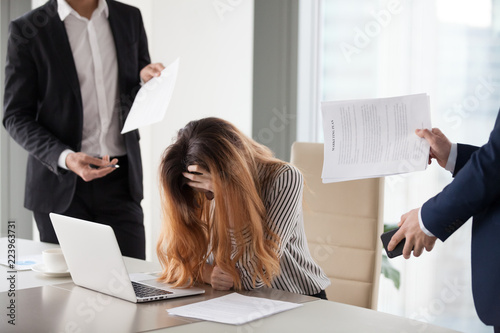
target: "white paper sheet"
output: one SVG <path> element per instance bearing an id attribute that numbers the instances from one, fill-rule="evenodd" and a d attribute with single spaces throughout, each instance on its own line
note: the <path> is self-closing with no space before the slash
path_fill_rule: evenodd
<path id="1" fill-rule="evenodd" d="M 159 77 L 154 77 L 143 85 L 137 94 L 121 133 L 123 134 L 141 127 L 159 122 L 164 118 L 170 102 L 176 81 L 179 65 L 179 58 L 164 69 Z"/>
<path id="2" fill-rule="evenodd" d="M 324 160 L 322 177 L 324 183 L 385 176 L 425 170 L 428 160 L 430 146 L 425 139 L 420 138 L 415 134 L 415 130 L 424 128 L 431 129 L 429 98 L 427 94 L 418 94 L 389 98 L 371 99 L 331 102 L 323 102 L 322 106 L 324 137 Z"/>
<path id="3" fill-rule="evenodd" d="M 263 298 L 244 296 L 237 293 L 233 293 L 228 295 L 201 302 L 196 303 L 167 310 L 169 314 L 229 324 L 239 325 L 277 313 L 295 308 L 301 306 L 301 304 L 272 300 Z"/>
<path id="4" fill-rule="evenodd" d="M 30 256 L 23 256 L 17 259 L 14 266 L 13 270 L 20 271 L 24 271 L 31 270 L 33 266 L 42 263 L 42 255 L 32 255 Z M 1 258 L 0 259 L 0 265 L 2 265 L 10 268 L 9 261 L 7 258 L 3 257 Z"/>

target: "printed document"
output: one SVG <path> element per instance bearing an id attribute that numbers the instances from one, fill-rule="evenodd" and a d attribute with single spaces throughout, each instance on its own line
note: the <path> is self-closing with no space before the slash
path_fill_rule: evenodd
<path id="1" fill-rule="evenodd" d="M 272 300 L 263 298 L 244 296 L 237 293 L 231 293 L 231 294 L 209 300 L 196 303 L 167 310 L 169 314 L 229 324 L 239 325 L 277 313 L 292 309 L 301 306 L 301 304 Z"/>
<path id="2" fill-rule="evenodd" d="M 177 76 L 179 64 L 179 58 L 162 71 L 160 76 L 152 78 L 141 87 L 136 96 L 134 102 L 128 115 L 121 133 L 122 134 L 126 133 L 144 126 L 153 124 L 161 121 L 164 117 L 172 96 Z"/>
<path id="3" fill-rule="evenodd" d="M 322 107 L 324 138 L 324 160 L 322 176 L 323 183 L 328 183 L 358 179 L 379 177 L 425 170 L 427 166 L 430 146 L 426 140 L 415 135 L 415 129 L 431 129 L 430 108 L 429 96 L 425 94 L 417 94 L 397 97 L 329 102 L 323 102 Z"/>

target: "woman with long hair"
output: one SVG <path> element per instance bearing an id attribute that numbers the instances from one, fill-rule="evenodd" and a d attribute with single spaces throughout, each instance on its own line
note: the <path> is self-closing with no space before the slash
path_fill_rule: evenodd
<path id="1" fill-rule="evenodd" d="M 301 173 L 293 166 L 274 157 L 269 149 L 244 135 L 235 126 L 224 120 L 216 118 L 206 118 L 188 123 L 178 134 L 177 140 L 165 150 L 160 167 L 160 182 L 163 220 L 161 233 L 157 246 L 157 254 L 163 268 L 160 280 L 179 286 L 191 285 L 196 282 L 204 282 L 219 290 L 238 289 L 249 290 L 265 286 L 301 294 L 326 298 L 324 290 L 331 282 L 311 257 L 307 244 L 303 225 L 302 204 L 303 180 Z"/>

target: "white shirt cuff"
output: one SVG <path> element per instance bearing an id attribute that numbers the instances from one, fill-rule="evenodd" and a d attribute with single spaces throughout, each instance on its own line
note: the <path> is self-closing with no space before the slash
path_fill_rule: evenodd
<path id="1" fill-rule="evenodd" d="M 68 168 L 66 165 L 66 157 L 71 153 L 73 153 L 73 151 L 69 149 L 65 149 L 60 155 L 58 159 L 58 166 L 64 169 L 68 170 Z"/>
<path id="2" fill-rule="evenodd" d="M 457 157 L 457 149 L 458 151 L 457 145 L 456 143 L 452 143 L 452 144 L 449 156 L 445 169 L 453 173 L 455 168 Z"/>
<path id="3" fill-rule="evenodd" d="M 418 215 L 419 223 L 421 230 L 427 235 L 431 237 L 436 237 L 429 231 L 428 231 L 424 225 L 421 215 L 421 210 L 423 209 L 419 209 Z"/>

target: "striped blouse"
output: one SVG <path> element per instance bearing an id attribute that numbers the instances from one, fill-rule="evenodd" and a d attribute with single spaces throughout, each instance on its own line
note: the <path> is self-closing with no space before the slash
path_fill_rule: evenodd
<path id="1" fill-rule="evenodd" d="M 280 238 L 279 256 L 280 260 L 280 275 L 274 278 L 272 282 L 272 288 L 308 295 L 314 295 L 327 287 L 331 283 L 323 271 L 314 261 L 309 251 L 304 230 L 302 205 L 303 189 L 303 177 L 299 170 L 290 165 L 283 165 L 264 187 L 263 192 L 264 203 L 267 211 L 269 228 Z M 244 289 L 250 290 L 264 286 L 263 281 L 256 281 L 256 286 L 252 285 L 253 258 L 244 254 L 237 264 Z"/>

